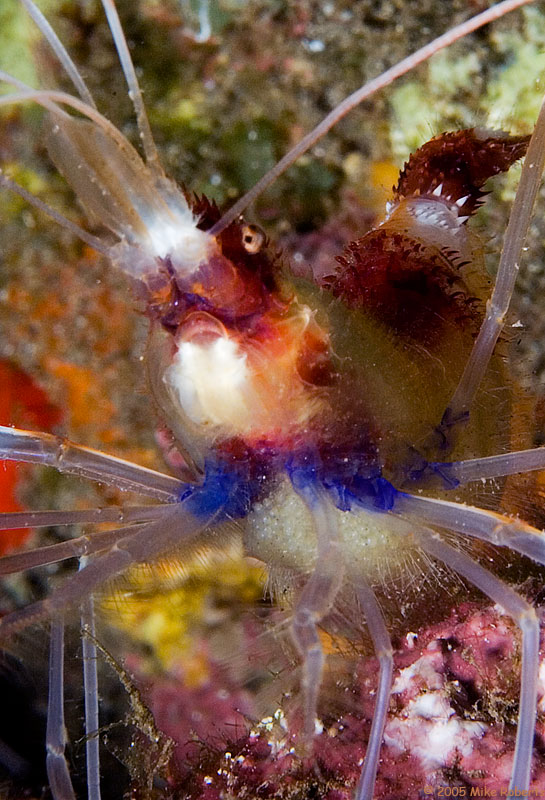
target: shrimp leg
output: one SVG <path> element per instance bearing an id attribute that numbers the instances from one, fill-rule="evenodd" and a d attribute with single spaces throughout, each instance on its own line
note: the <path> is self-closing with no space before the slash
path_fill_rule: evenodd
<path id="1" fill-rule="evenodd" d="M 472 481 L 490 479 L 504 476 L 545 469 L 545 447 L 539 447 L 520 451 L 516 451 L 504 454 L 453 462 L 437 462 L 430 464 L 433 470 L 443 477 L 458 484 L 464 484 Z"/>
<path id="2" fill-rule="evenodd" d="M 379 664 L 379 676 L 375 707 L 364 764 L 355 795 L 355 800 L 368 800 L 372 799 L 384 729 L 386 721 L 391 690 L 393 667 L 393 652 L 391 642 L 380 607 L 373 591 L 364 579 L 360 578 L 357 583 L 356 591 L 361 606 L 366 616 L 366 622 L 370 632 Z"/>
<path id="3" fill-rule="evenodd" d="M 522 632 L 522 655 L 520 701 L 515 751 L 508 796 L 523 796 L 528 793 L 536 716 L 539 658 L 539 622 L 534 608 L 507 585 L 464 553 L 445 543 L 437 533 L 423 528 L 417 528 L 414 533 L 420 545 L 426 552 L 440 560 L 464 577 L 505 610 L 513 619 Z"/>
<path id="4" fill-rule="evenodd" d="M 92 534 L 85 534 L 76 538 L 50 545 L 8 555 L 0 558 L 0 575 L 12 574 L 28 569 L 40 567 L 66 560 L 70 558 L 81 558 L 111 548 L 124 539 L 142 529 L 143 525 L 135 525 L 118 528 L 113 530 L 96 532 Z M 149 518 L 162 520 L 172 508 L 169 504 L 156 508 L 162 512 Z"/>
<path id="5" fill-rule="evenodd" d="M 522 521 L 492 511 L 450 501 L 401 493 L 396 499 L 392 513 L 415 519 L 419 522 L 440 527 L 501 546 L 505 546 L 541 564 L 545 564 L 545 536 L 544 532 Z"/>
<path id="6" fill-rule="evenodd" d="M 54 800 L 76 800 L 65 755 L 67 741 L 66 736 L 64 717 L 64 620 L 60 617 L 52 621 L 50 646 L 49 686 L 46 739 L 46 767 L 52 793 Z"/>
<path id="7" fill-rule="evenodd" d="M 494 349 L 504 325 L 519 268 L 521 256 L 531 218 L 545 163 L 545 101 L 541 107 L 540 111 L 523 166 L 520 182 L 512 208 L 507 228 L 493 293 L 487 305 L 486 315 L 459 383 L 444 414 L 441 427 L 446 428 L 467 417 L 471 404 L 487 368 Z"/>
<path id="8" fill-rule="evenodd" d="M 318 490 L 307 488 L 299 491 L 307 504 L 313 517 L 317 544 L 317 556 L 314 570 L 302 591 L 297 603 L 292 624 L 292 635 L 303 661 L 303 672 L 302 685 L 304 697 L 304 735 L 307 742 L 311 742 L 315 734 L 315 723 L 319 690 L 321 685 L 324 662 L 324 655 L 317 629 L 319 623 L 330 610 L 343 581 L 344 567 L 333 506 Z"/>
<path id="9" fill-rule="evenodd" d="M 96 637 L 95 628 L 94 600 L 91 595 L 83 604 L 81 612 L 83 669 L 84 681 L 84 697 L 85 719 L 88 800 L 100 800 L 101 796 L 100 787 L 99 741 L 98 735 L 99 725 L 98 686 Z M 81 559 L 80 564 L 80 570 L 85 567 L 86 559 Z"/>
<path id="10" fill-rule="evenodd" d="M 0 637 L 7 636 L 46 617 L 53 617 L 64 613 L 65 609 L 81 604 L 83 598 L 89 597 L 96 589 L 133 565 L 145 562 L 185 544 L 194 538 L 208 526 L 215 514 L 203 518 L 194 515 L 187 509 L 191 501 L 190 497 L 183 502 L 173 505 L 169 515 L 165 515 L 162 519 L 138 526 L 136 530 L 120 539 L 106 552 L 97 556 L 78 572 L 69 578 L 46 598 L 9 614 L 0 621 Z"/>
<path id="11" fill-rule="evenodd" d="M 59 472 L 79 475 L 126 490 L 135 492 L 171 502 L 177 499 L 185 484 L 173 477 L 94 450 L 89 448 L 76 445 L 67 440 L 44 433 L 39 433 L 0 426 L 0 459 L 32 462 L 55 467 Z"/>

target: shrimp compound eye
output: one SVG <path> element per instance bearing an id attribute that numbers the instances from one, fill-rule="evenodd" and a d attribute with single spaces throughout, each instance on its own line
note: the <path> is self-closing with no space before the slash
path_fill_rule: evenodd
<path id="1" fill-rule="evenodd" d="M 266 237 L 261 228 L 253 224 L 245 224 L 241 231 L 242 243 L 245 250 L 251 255 L 256 254 L 261 250 L 264 245 Z"/>

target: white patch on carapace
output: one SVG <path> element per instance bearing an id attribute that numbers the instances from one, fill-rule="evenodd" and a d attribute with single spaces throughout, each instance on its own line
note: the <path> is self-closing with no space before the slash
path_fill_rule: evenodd
<path id="1" fill-rule="evenodd" d="M 174 269 L 181 275 L 189 275 L 210 258 L 211 253 L 218 248 L 216 240 L 205 231 L 198 228 L 199 218 L 195 216 L 180 188 L 166 177 L 156 179 L 156 188 L 161 198 L 150 204 L 147 209 L 138 210 L 145 225 L 149 242 L 155 256 L 162 259 L 169 258 Z"/>
<path id="2" fill-rule="evenodd" d="M 155 255 L 161 258 L 170 257 L 174 268 L 186 271 L 197 267 L 206 260 L 212 239 L 206 232 L 198 229 L 192 214 L 189 212 L 183 221 L 179 219 L 171 220 L 155 219 L 148 229 L 150 241 L 154 250 Z"/>
<path id="3" fill-rule="evenodd" d="M 437 196 L 434 191 L 434 196 L 415 196 L 404 198 L 390 206 L 383 226 L 405 232 L 412 237 L 419 239 L 441 250 L 457 251 L 463 256 L 467 247 L 467 231 L 463 223 L 469 218 L 465 215 L 461 216 L 458 212 L 462 210 L 455 202 L 451 202 L 446 198 Z"/>
<path id="4" fill-rule="evenodd" d="M 196 424 L 206 426 L 219 426 L 235 431 L 243 429 L 251 410 L 248 406 L 247 388 L 251 378 L 246 355 L 240 352 L 237 343 L 225 336 L 214 338 L 211 342 L 197 343 L 189 341 L 180 343 L 171 365 L 166 371 L 164 379 L 174 391 L 185 414 Z"/>
<path id="5" fill-rule="evenodd" d="M 217 247 L 215 239 L 197 227 L 197 221 L 189 209 L 184 211 L 180 209 L 176 214 L 167 213 L 163 215 L 141 212 L 146 226 L 117 244 L 111 246 L 111 259 L 120 269 L 137 278 L 143 278 L 158 271 L 157 262 L 169 259 L 174 270 L 181 276 L 189 276 L 197 270 L 200 265 L 206 262 Z"/>

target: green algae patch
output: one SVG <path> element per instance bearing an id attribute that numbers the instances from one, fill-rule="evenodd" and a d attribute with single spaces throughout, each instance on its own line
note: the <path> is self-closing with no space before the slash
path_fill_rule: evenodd
<path id="1" fill-rule="evenodd" d="M 538 115 L 542 100 L 545 83 L 545 15 L 536 8 L 526 8 L 524 15 L 525 24 L 523 34 L 508 30 L 495 36 L 498 48 L 503 57 L 505 65 L 499 72 L 497 78 L 490 83 L 482 102 L 483 109 L 488 110 L 488 126 L 492 128 L 504 128 L 514 132 L 528 133 Z"/>
<path id="2" fill-rule="evenodd" d="M 0 4 L 0 68 L 11 73 L 15 77 L 31 86 L 39 86 L 33 55 L 34 48 L 41 38 L 40 33 L 21 4 L 13 0 L 9 0 Z M 59 7 L 60 3 L 56 0 L 43 0 L 40 4 L 40 8 L 45 16 L 51 16 Z"/>
<path id="3" fill-rule="evenodd" d="M 467 93 L 475 76 L 479 73 L 480 67 L 478 56 L 473 52 L 461 57 L 455 57 L 447 51 L 436 55 L 429 63 L 427 81 L 416 80 L 403 84 L 392 92 L 390 102 L 392 122 L 390 136 L 394 156 L 404 159 L 441 130 L 470 126 L 474 118 L 468 114 L 467 101 Z"/>

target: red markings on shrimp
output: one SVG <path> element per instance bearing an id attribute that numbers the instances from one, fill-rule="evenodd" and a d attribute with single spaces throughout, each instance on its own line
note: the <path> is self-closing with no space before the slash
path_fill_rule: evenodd
<path id="1" fill-rule="evenodd" d="M 480 316 L 474 303 L 484 301 L 485 271 L 481 269 L 481 281 L 477 285 L 478 254 L 468 237 L 465 224 L 483 198 L 482 186 L 488 178 L 506 170 L 525 153 L 529 137 L 510 137 L 505 134 L 470 130 L 442 134 L 421 147 L 406 163 L 388 206 L 388 215 L 379 228 L 350 244 L 344 254 L 337 259 L 340 265 L 334 276 L 326 280 L 335 295 L 343 298 L 349 305 L 364 308 L 391 327 L 399 336 L 407 336 L 429 346 L 446 326 L 454 324 L 459 330 L 476 329 Z M 471 264 L 466 284 L 463 266 Z"/>
<path id="2" fill-rule="evenodd" d="M 148 613 L 159 590 L 148 588 L 146 565 L 160 562 L 162 604 L 170 583 L 182 590 L 184 610 L 201 598 L 199 566 L 222 548 L 226 562 L 252 558 L 267 567 L 271 598 L 289 611 L 287 622 L 274 626 L 264 669 L 255 667 L 261 638 L 217 604 L 195 615 L 203 638 L 203 706 L 170 730 L 185 738 L 192 729 L 208 739 L 215 711 L 226 721 L 244 724 L 216 684 L 222 680 L 251 719 L 249 730 L 232 735 L 241 742 L 234 765 L 231 747 L 212 771 L 209 759 L 178 748 L 192 785 L 179 781 L 166 743 L 121 664 L 98 648 L 128 693 L 140 760 L 127 756 L 134 792 L 150 797 L 154 792 L 213 798 L 227 793 L 253 798 L 265 792 L 280 797 L 372 800 L 376 793 L 408 797 L 419 787 L 458 767 L 460 781 L 476 781 L 468 758 L 484 736 L 482 719 L 455 719 L 437 651 L 423 654 L 399 673 L 390 631 L 416 629 L 424 613 L 429 625 L 461 594 L 461 578 L 510 616 L 520 649 L 520 670 L 511 687 L 520 707 L 502 722 L 516 727 L 515 743 L 506 740 L 510 790 L 526 792 L 543 765 L 533 746 L 538 707 L 540 621 L 531 603 L 509 584 L 496 550 L 508 548 L 511 577 L 536 575 L 545 563 L 544 534 L 531 524 L 540 517 L 538 495 L 530 518 L 508 516 L 522 487 L 513 476 L 545 468 L 545 448 L 532 447 L 533 401 L 523 402 L 507 362 L 503 330 L 545 157 L 545 110 L 540 112 L 532 138 L 473 129 L 439 135 L 416 151 L 405 164 L 382 223 L 371 230 L 350 232 L 326 271 L 295 268 L 260 228 L 244 219 L 250 205 L 305 152 L 309 152 L 348 111 L 444 46 L 521 5 L 526 0 L 503 0 L 351 94 L 256 183 L 262 164 L 243 149 L 267 134 L 268 125 L 255 119 L 241 137 L 239 167 L 251 189 L 222 214 L 213 202 L 190 194 L 166 175 L 151 130 L 138 80 L 113 0 L 102 1 L 137 121 L 139 150 L 103 115 L 67 51 L 31 0 L 22 1 L 76 93 L 34 89 L 3 71 L 0 77 L 12 90 L 0 96 L 0 106 L 36 103 L 47 116 L 49 156 L 86 212 L 91 233 L 1 173 L 0 184 L 109 260 L 119 279 L 133 285 L 147 326 L 148 344 L 139 350 L 173 476 L 48 434 L 0 426 L 0 452 L 7 461 L 28 461 L 147 497 L 143 505 L 30 512 L 0 517 L 0 524 L 112 525 L 0 559 L 3 574 L 79 560 L 79 567 L 25 608 L 17 608 L 0 620 L 0 635 L 9 638 L 35 623 L 51 619 L 50 682 L 46 764 L 54 800 L 73 800 L 64 718 L 64 620 L 68 610 L 81 607 L 88 784 L 90 800 L 98 800 L 101 727 L 93 598 L 107 583 L 128 571 L 131 586 L 145 593 Z M 484 197 L 484 181 L 508 169 L 527 151 L 493 294 L 471 218 Z M 333 185 L 309 157 L 296 168 L 301 231 L 321 218 L 315 196 Z M 228 118 L 233 106 L 231 87 L 219 124 L 196 125 L 194 97 L 176 107 L 199 141 L 198 160 L 207 152 L 206 138 L 216 127 L 230 132 L 221 140 L 224 150 L 240 128 Z M 337 674 L 331 641 L 361 659 L 371 683 L 361 692 L 343 663 Z M 389 707 L 405 693 L 411 675 L 427 683 L 424 694 L 407 697 L 404 726 Z M 145 626 L 148 645 L 160 652 L 157 629 L 169 629 L 162 609 Z M 333 710 L 322 696 L 329 664 L 338 691 Z M 171 652 L 168 663 L 188 689 L 191 669 Z M 200 43 L 212 47 L 207 4 L 202 4 Z M 216 661 L 231 662 L 249 691 L 239 694 L 227 666 L 216 670 Z M 211 90 L 222 59 L 211 59 L 203 92 Z M 136 383 L 133 366 L 120 403 L 128 409 Z M 327 44 L 309 37 L 303 47 L 314 58 Z M 218 658 L 212 629 L 219 615 L 224 631 Z M 449 666 L 469 693 L 471 676 L 451 662 Z M 276 688 L 272 674 L 299 687 Z M 274 148 L 261 141 L 261 153 L 272 160 Z M 208 189 L 222 185 L 222 175 L 213 173 Z M 260 693 L 274 697 L 263 713 Z M 499 653 L 511 673 L 508 648 Z M 200 701 L 186 692 L 185 707 Z M 305 192 L 306 180 L 320 191 Z"/>

